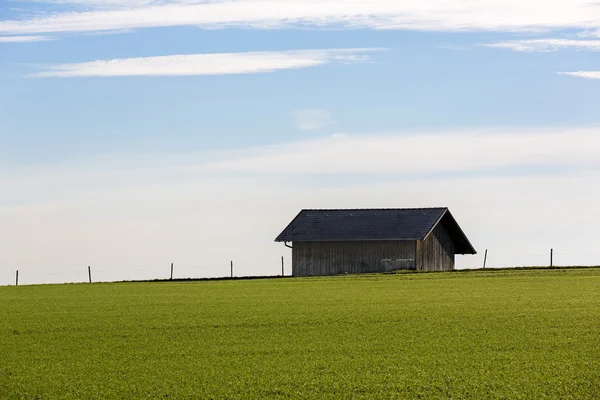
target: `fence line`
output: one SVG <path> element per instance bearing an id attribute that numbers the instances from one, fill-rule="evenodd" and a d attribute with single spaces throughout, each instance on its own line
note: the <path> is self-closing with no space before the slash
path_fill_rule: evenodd
<path id="1" fill-rule="evenodd" d="M 229 268 L 229 274 L 225 273 L 224 268 L 216 266 L 195 266 L 190 264 L 181 266 L 177 269 L 186 271 L 188 276 L 179 278 L 175 276 L 174 263 L 170 262 L 170 273 L 165 270 L 165 277 L 156 276 L 157 272 L 160 275 L 158 268 L 136 268 L 121 270 L 126 276 L 124 280 L 169 280 L 188 279 L 192 280 L 196 279 L 200 280 L 205 279 L 223 279 L 273 277 L 280 277 L 285 276 L 285 257 L 281 255 L 281 269 L 280 273 L 276 273 L 264 275 L 250 274 L 252 275 L 236 274 L 234 268 L 234 261 L 230 259 Z M 541 267 L 548 266 L 584 266 L 579 264 L 570 262 L 565 262 L 562 257 L 571 257 L 600 255 L 600 252 L 580 253 L 565 253 L 555 252 L 554 249 L 549 249 L 550 251 L 544 254 L 540 253 L 534 254 L 521 255 L 517 256 L 524 259 L 537 257 L 541 261 L 543 256 L 547 261 L 544 263 L 535 263 L 532 267 L 537 266 Z M 120 270 L 112 269 L 94 269 L 95 276 L 101 278 L 95 282 L 102 281 L 102 275 L 107 274 L 113 278 Z M 489 264 L 491 259 L 493 265 L 494 250 L 485 249 L 483 260 L 482 268 L 490 268 Z M 69 271 L 62 272 L 45 272 L 44 275 L 72 275 L 74 270 L 70 269 Z M 18 286 L 23 270 L 15 270 L 14 280 L 15 286 Z M 88 273 L 87 281 L 92 284 L 92 275 L 91 264 L 87 266 Z M 505 268 L 526 266 L 529 264 L 510 265 L 506 264 L 499 267 L 491 267 L 494 268 Z M 204 274 L 194 276 L 189 273 L 193 271 L 200 272 L 206 272 L 209 270 L 216 273 Z M 131 274 L 147 272 L 146 276 L 142 278 L 133 277 Z M 556 263 L 557 257 L 561 257 L 559 264 Z M 241 269 L 238 265 L 238 271 L 244 269 L 243 263 Z M 108 280 L 103 282 L 118 281 L 118 277 L 117 280 Z M 84 279 L 72 282 L 84 282 Z M 27 280 L 27 272 L 25 272 L 25 279 Z M 218 273 L 219 269 L 222 273 Z"/>

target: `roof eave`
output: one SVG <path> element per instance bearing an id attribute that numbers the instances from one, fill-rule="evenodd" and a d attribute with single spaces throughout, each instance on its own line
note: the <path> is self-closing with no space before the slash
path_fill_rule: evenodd
<path id="1" fill-rule="evenodd" d="M 321 239 L 285 239 L 278 237 L 274 242 L 347 242 L 370 241 L 408 241 L 423 240 L 417 237 L 411 238 L 365 238 L 349 239 L 345 238 Z"/>

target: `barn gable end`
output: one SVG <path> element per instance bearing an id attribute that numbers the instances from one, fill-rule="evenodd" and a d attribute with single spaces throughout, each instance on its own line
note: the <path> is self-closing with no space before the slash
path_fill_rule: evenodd
<path id="1" fill-rule="evenodd" d="M 416 241 L 416 252 L 419 261 L 417 267 L 418 270 L 429 271 L 454 270 L 455 254 L 454 242 L 442 224 L 438 224 L 425 239 Z"/>

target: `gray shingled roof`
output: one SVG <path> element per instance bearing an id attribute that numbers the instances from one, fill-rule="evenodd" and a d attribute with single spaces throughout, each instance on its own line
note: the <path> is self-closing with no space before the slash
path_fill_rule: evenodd
<path id="1" fill-rule="evenodd" d="M 279 242 L 310 241 L 354 241 L 399 240 L 423 240 L 438 223 L 442 223 L 454 240 L 457 254 L 475 254 L 476 252 L 446 207 L 438 208 L 384 209 L 334 209 L 330 210 L 322 209 L 317 210 L 307 209 L 300 212 L 275 240 Z"/>

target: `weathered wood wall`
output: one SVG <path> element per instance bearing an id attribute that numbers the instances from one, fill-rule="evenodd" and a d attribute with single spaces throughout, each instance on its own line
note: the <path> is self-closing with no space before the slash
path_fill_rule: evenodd
<path id="1" fill-rule="evenodd" d="M 454 242 L 442 224 L 438 224 L 425 240 L 421 241 L 416 241 L 416 265 L 418 270 L 429 271 L 454 270 L 455 260 Z"/>
<path id="2" fill-rule="evenodd" d="M 293 242 L 292 259 L 292 275 L 297 276 L 330 275 L 349 273 L 387 272 L 399 269 L 416 269 L 415 252 L 416 248 L 415 241 L 352 241 L 348 242 Z"/>

